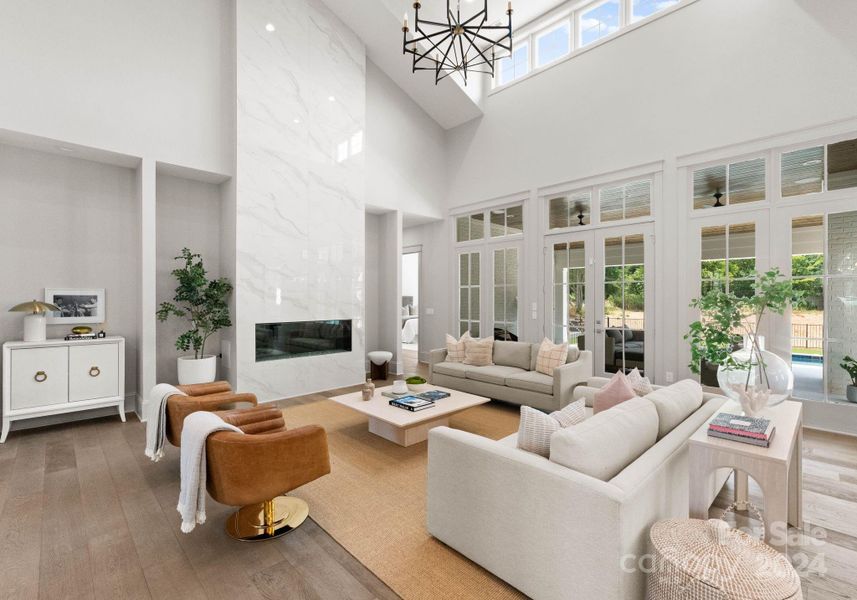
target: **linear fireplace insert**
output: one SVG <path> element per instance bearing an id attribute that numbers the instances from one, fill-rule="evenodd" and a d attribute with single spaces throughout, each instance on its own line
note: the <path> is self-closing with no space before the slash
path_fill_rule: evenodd
<path id="1" fill-rule="evenodd" d="M 322 320 L 320 321 L 305 321 L 256 324 L 256 358 L 257 362 L 352 351 L 352 320 Z"/>

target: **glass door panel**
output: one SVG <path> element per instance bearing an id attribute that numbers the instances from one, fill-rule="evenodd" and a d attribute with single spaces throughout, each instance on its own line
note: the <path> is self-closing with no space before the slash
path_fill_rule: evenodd
<path id="1" fill-rule="evenodd" d="M 830 214 L 827 217 L 827 228 L 826 235 L 827 247 L 826 266 L 827 264 L 825 318 L 827 360 L 825 361 L 826 389 L 828 399 L 841 400 L 846 398 L 848 385 L 854 385 L 848 373 L 840 366 L 846 356 L 857 358 L 857 234 L 857 211 Z"/>
<path id="2" fill-rule="evenodd" d="M 578 345 L 585 344 L 586 312 L 586 240 L 580 239 L 552 244 L 553 267 L 552 288 L 553 294 L 552 339 L 556 342 L 565 342 Z"/>
<path id="3" fill-rule="evenodd" d="M 603 344 L 603 369 L 606 373 L 625 372 L 637 368 L 643 373 L 645 369 L 646 295 L 645 240 L 643 235 L 635 233 L 629 235 L 608 237 L 604 238 L 603 302 L 601 311 L 604 325 Z"/>
<path id="4" fill-rule="evenodd" d="M 519 329 L 518 293 L 519 287 L 519 250 L 517 246 L 493 249 L 493 280 L 492 284 L 493 300 L 493 335 L 496 340 L 518 341 Z"/>
<path id="5" fill-rule="evenodd" d="M 473 337 L 480 337 L 480 262 L 480 252 L 459 253 L 459 335 L 469 331 Z"/>

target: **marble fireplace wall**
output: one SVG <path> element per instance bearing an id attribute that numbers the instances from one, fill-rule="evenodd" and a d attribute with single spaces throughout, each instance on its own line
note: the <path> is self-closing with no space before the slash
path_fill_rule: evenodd
<path id="1" fill-rule="evenodd" d="M 365 177 L 363 143 L 365 124 L 365 50 L 361 41 L 319 0 L 236 0 L 237 40 L 236 303 L 235 308 L 237 385 L 242 392 L 254 392 L 263 400 L 292 396 L 359 383 L 364 375 L 364 240 Z M 255 362 L 255 323 L 330 319 L 353 320 L 352 352 L 263 362 Z"/>

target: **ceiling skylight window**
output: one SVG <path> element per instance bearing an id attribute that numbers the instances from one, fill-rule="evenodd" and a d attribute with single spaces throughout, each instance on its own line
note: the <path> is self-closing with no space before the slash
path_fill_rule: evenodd
<path id="1" fill-rule="evenodd" d="M 538 35 L 535 42 L 536 52 L 535 67 L 542 67 L 569 54 L 570 50 L 570 30 L 569 21 L 566 20 Z"/>
<path id="2" fill-rule="evenodd" d="M 635 22 L 641 19 L 645 18 L 672 6 L 678 3 L 680 0 L 632 0 L 631 22 Z"/>
<path id="3" fill-rule="evenodd" d="M 529 43 L 524 43 L 514 49 L 511 56 L 499 60 L 498 85 L 503 85 L 508 83 L 525 75 L 529 72 Z"/>
<path id="4" fill-rule="evenodd" d="M 587 10 L 580 15 L 580 23 L 579 27 L 580 35 L 580 47 L 585 46 L 617 31 L 620 25 L 620 17 L 621 7 L 620 0 L 607 0 Z"/>

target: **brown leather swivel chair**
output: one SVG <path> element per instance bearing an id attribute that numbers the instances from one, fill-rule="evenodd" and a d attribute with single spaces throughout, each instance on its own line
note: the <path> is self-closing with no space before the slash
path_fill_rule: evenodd
<path id="1" fill-rule="evenodd" d="M 206 445 L 207 473 L 207 491 L 220 504 L 242 507 L 227 518 L 226 531 L 231 537 L 243 541 L 259 541 L 278 537 L 296 528 L 307 518 L 309 510 L 306 502 L 298 498 L 282 495 L 331 472 L 326 431 L 318 426 L 307 426 L 290 430 L 286 428 L 281 410 L 275 407 L 260 406 L 256 407 L 219 413 L 224 420 L 240 428 L 244 434 L 223 430 L 209 436 Z"/>
<path id="2" fill-rule="evenodd" d="M 217 382 L 176 386 L 186 395 L 174 395 L 169 397 L 167 401 L 166 414 L 167 418 L 166 437 L 173 446 L 180 447 L 182 426 L 185 418 L 191 413 L 199 411 L 207 411 L 212 412 L 231 409 L 236 403 L 247 403 L 256 406 L 257 400 L 254 394 L 232 392 L 230 384 L 225 381 L 217 381 Z"/>

